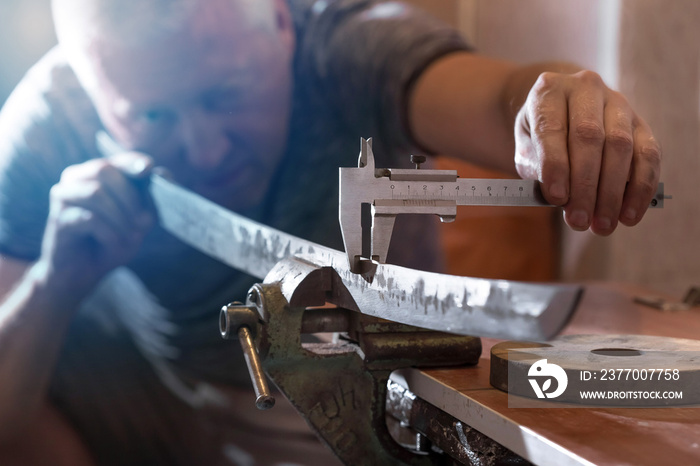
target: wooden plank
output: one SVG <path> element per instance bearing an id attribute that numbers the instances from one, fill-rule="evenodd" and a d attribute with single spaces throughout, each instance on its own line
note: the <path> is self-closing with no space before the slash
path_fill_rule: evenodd
<path id="1" fill-rule="evenodd" d="M 632 464 L 636 465 L 669 464 L 700 464 L 700 409 L 693 407 L 663 408 L 508 408 L 507 394 L 489 385 L 489 358 L 483 358 L 478 367 L 405 371 L 403 375 L 411 391 L 537 464 Z M 596 333 L 601 334 L 627 333 L 697 339 L 700 334 L 700 312 L 697 308 L 685 311 L 663 312 L 636 304 L 631 299 L 637 294 L 650 294 L 647 290 L 622 285 L 588 284 L 577 314 L 565 331 L 570 334 Z M 492 341 L 485 341 L 485 346 L 492 347 Z"/>

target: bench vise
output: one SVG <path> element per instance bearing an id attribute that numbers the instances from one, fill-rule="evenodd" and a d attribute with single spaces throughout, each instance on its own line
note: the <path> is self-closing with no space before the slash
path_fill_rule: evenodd
<path id="1" fill-rule="evenodd" d="M 318 267 L 297 258 L 288 258 L 277 264 L 261 284 L 256 284 L 250 289 L 245 304 L 235 303 L 223 307 L 220 317 L 220 330 L 224 338 L 239 336 L 244 350 L 257 395 L 256 405 L 263 410 L 272 407 L 274 400 L 266 384 L 264 371 L 302 415 L 322 440 L 346 464 L 407 465 L 428 465 L 445 464 L 445 456 L 436 450 L 417 452 L 405 448 L 391 435 L 387 426 L 387 402 L 388 384 L 391 373 L 400 368 L 476 364 L 481 353 L 480 338 L 430 331 L 361 314 L 340 306 L 326 307 L 328 303 L 342 303 L 351 297 L 334 270 L 329 267 Z M 302 342 L 302 335 L 329 332 L 341 332 L 334 342 Z"/>

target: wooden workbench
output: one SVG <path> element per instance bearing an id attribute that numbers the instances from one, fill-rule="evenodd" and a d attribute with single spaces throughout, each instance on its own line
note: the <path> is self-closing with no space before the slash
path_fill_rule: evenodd
<path id="1" fill-rule="evenodd" d="M 495 340 L 485 340 L 483 358 L 477 367 L 424 370 L 412 369 L 402 373 L 409 388 L 413 393 L 495 440 L 536 464 L 547 465 L 587 464 L 618 465 L 700 464 L 700 407 L 654 408 L 508 408 L 508 394 L 489 385 L 489 351 Z M 650 293 L 632 286 L 601 284 L 586 285 L 585 292 L 576 314 L 563 333 L 570 334 L 635 334 L 700 339 L 700 307 L 684 311 L 664 312 L 634 303 L 633 296 Z"/>

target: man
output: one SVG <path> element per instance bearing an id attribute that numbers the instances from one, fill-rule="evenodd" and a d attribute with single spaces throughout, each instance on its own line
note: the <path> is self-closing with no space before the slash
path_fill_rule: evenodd
<path id="1" fill-rule="evenodd" d="M 355 0 L 322 1 L 302 0 L 53 0 L 59 43 L 27 76 L 0 114 L 0 251 L 0 289 L 5 296 L 0 319 L 0 452 L 11 461 L 62 464 L 215 464 L 225 456 L 241 465 L 250 459 L 243 444 L 221 448 L 229 441 L 218 429 L 244 408 L 224 396 L 225 388 L 249 385 L 239 354 L 216 334 L 217 308 L 243 296 L 252 280 L 194 251 L 155 226 L 154 213 L 142 186 L 155 165 L 165 167 L 177 182 L 230 209 L 306 238 L 338 247 L 336 167 L 355 165 L 358 136 L 373 136 L 381 166 L 395 166 L 412 151 L 447 154 L 540 180 L 547 200 L 564 208 L 566 222 L 575 229 L 610 235 L 619 223 L 634 225 L 642 219 L 659 179 L 660 150 L 645 122 L 636 115 L 621 95 L 607 88 L 597 75 L 560 62 L 523 67 L 474 55 L 456 32 L 400 4 Z M 423 230 L 409 223 L 393 253 L 402 263 L 429 268 L 430 246 L 414 247 Z M 128 151 L 111 158 L 100 157 L 94 137 L 103 130 Z M 264 439 L 271 450 L 279 441 Z"/>

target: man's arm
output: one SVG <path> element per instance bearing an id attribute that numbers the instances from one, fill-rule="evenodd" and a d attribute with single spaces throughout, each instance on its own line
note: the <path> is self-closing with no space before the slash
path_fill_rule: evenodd
<path id="1" fill-rule="evenodd" d="M 41 265 L 4 257 L 0 261 L 0 290 L 5 298 L 0 310 L 0 375 L 4 382 L 0 386 L 0 438 L 0 444 L 6 443 L 36 421 L 35 415 L 44 400 L 49 376 L 60 348 L 63 336 L 70 321 L 71 314 L 62 310 L 75 308 L 78 304 L 73 297 L 60 290 L 65 284 L 47 281 Z"/>
<path id="2" fill-rule="evenodd" d="M 154 223 L 153 213 L 143 201 L 133 179 L 147 176 L 150 171 L 150 160 L 138 154 L 123 154 L 120 158 L 94 160 L 67 168 L 58 183 L 51 189 L 50 210 L 39 259 L 33 263 L 3 257 L 0 261 L 0 293 L 4 294 L 0 308 L 0 387 L 0 447 L 6 446 L 35 423 L 42 407 L 46 406 L 47 387 L 67 329 L 81 302 L 108 272 L 125 263 L 135 254 L 144 236 Z"/>
<path id="3" fill-rule="evenodd" d="M 0 295 L 9 297 L 8 301 L 0 309 L 0 350 L 5 357 L 0 359 L 0 372 L 14 374 L 0 386 L 0 416 L 8 421 L 0 424 L 0 463 L 5 464 L 87 466 L 94 464 L 87 449 L 71 426 L 56 409 L 44 397 L 47 381 L 47 368 L 52 366 L 68 322 L 55 308 L 58 303 L 53 301 L 52 294 L 41 291 L 44 287 L 39 273 L 31 270 L 32 263 L 3 256 L 0 260 Z M 17 319 L 19 309 L 26 309 L 22 320 Z M 15 384 L 14 381 L 31 381 L 30 385 Z M 21 397 L 14 394 L 18 390 L 22 390 Z M 36 340 L 40 343 L 29 348 Z M 39 400 L 37 407 L 32 405 Z"/>
<path id="4" fill-rule="evenodd" d="M 523 67 L 469 53 L 453 53 L 435 62 L 418 79 L 409 98 L 409 122 L 414 136 L 421 145 L 435 152 L 458 157 L 480 164 L 541 181 L 548 202 L 565 207 L 565 220 L 573 229 L 584 230 L 590 227 L 596 234 L 611 234 L 619 222 L 632 226 L 640 221 L 653 197 L 659 178 L 661 151 L 648 126 L 631 108 L 622 95 L 606 87 L 598 75 L 565 63 L 548 63 Z"/>

